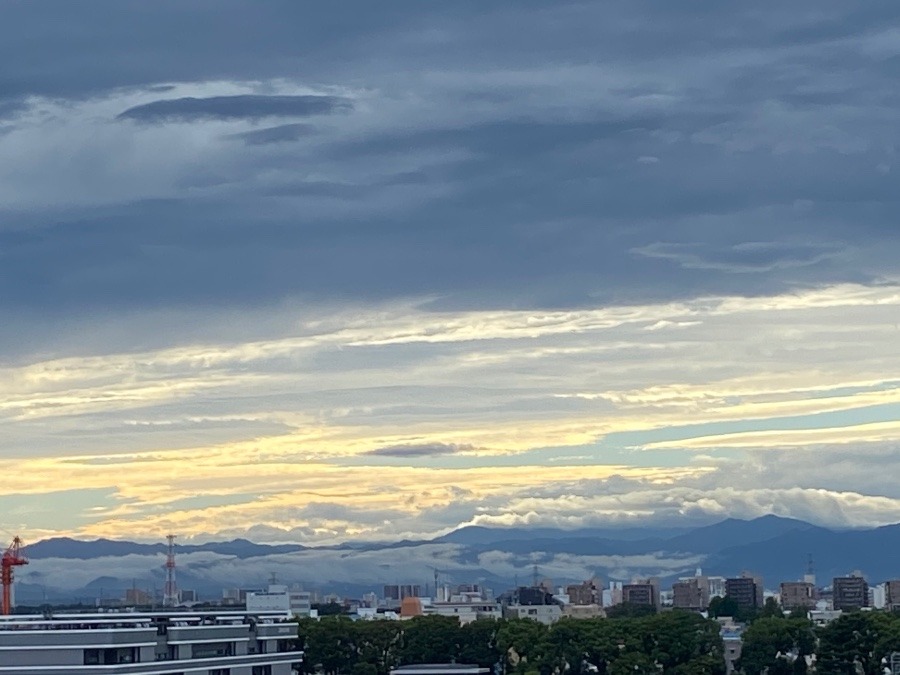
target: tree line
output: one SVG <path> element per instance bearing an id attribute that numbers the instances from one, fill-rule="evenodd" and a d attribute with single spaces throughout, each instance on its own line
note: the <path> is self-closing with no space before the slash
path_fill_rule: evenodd
<path id="1" fill-rule="evenodd" d="M 802 675 L 811 671 L 810 664 L 817 675 L 882 675 L 889 663 L 891 654 L 900 651 L 900 615 L 881 611 L 847 613 L 824 626 L 816 627 L 807 619 L 796 615 L 759 617 L 743 633 L 743 647 L 738 666 L 747 675 Z"/>
<path id="2" fill-rule="evenodd" d="M 327 675 L 387 675 L 393 667 L 410 664 L 459 662 L 489 668 L 506 675 L 552 675 L 557 673 L 612 675 L 722 675 L 725 671 L 724 652 L 718 624 L 697 614 L 678 610 L 657 614 L 607 619 L 563 619 L 548 626 L 529 619 L 480 619 L 461 626 L 455 617 L 423 616 L 406 621 L 356 621 L 340 616 L 300 620 L 299 644 L 305 652 L 305 667 L 309 673 L 321 672 Z"/>

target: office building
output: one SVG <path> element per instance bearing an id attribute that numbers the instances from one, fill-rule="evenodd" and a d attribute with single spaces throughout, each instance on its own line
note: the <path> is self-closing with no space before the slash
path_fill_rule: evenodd
<path id="1" fill-rule="evenodd" d="M 832 606 L 834 610 L 849 611 L 857 610 L 869 606 L 869 600 L 868 585 L 866 581 L 861 575 L 854 574 L 846 577 L 837 577 L 833 579 L 832 590 Z"/>
<path id="2" fill-rule="evenodd" d="M 175 675 L 186 673 L 193 675 L 290 675 L 301 670 L 303 653 L 296 648 L 297 623 L 284 621 L 282 614 L 235 612 L 162 612 L 140 613 L 123 611 L 94 614 L 18 615 L 0 617 L 0 672 L 4 675 L 70 675 L 75 672 L 85 675 Z"/>
<path id="3" fill-rule="evenodd" d="M 638 583 L 624 584 L 622 588 L 622 598 L 624 603 L 639 605 L 645 605 L 658 606 L 659 602 L 659 598 L 658 587 L 649 582 L 640 582 Z"/>

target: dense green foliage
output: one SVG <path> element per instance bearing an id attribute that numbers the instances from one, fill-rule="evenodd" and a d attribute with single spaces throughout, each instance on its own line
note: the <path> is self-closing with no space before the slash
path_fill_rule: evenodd
<path id="1" fill-rule="evenodd" d="M 328 675 L 387 675 L 392 668 L 402 664 L 457 662 L 499 669 L 507 675 L 644 675 L 722 675 L 725 669 L 723 647 L 717 623 L 693 613 L 676 610 L 641 616 L 625 610 L 618 619 L 562 619 L 549 627 L 528 619 L 500 620 L 482 619 L 461 627 L 454 617 L 425 616 L 406 621 L 353 621 L 344 616 L 328 616 L 319 620 L 301 619 L 299 633 L 309 672 L 321 671 Z M 786 616 L 765 606 L 743 633 L 743 647 L 738 669 L 745 675 L 863 675 L 881 675 L 889 653 L 900 650 L 900 615 L 883 612 L 858 612 L 844 615 L 826 626 L 814 629 L 810 621 L 796 613 Z"/>
<path id="2" fill-rule="evenodd" d="M 900 651 L 900 616 L 884 612 L 856 612 L 850 614 L 846 614 L 819 630 L 819 640 L 817 664 L 817 673 L 824 675 L 880 675 L 883 671 L 882 659 L 888 659 L 891 652 Z"/>
<path id="3" fill-rule="evenodd" d="M 801 675 L 807 671 L 807 657 L 815 653 L 816 639 L 810 622 L 806 619 L 767 616 L 760 618 L 753 622 L 743 634 L 743 646 L 739 666 L 746 675 Z"/>
<path id="4" fill-rule="evenodd" d="M 891 652 L 900 651 L 900 616 L 884 612 L 857 612 L 844 615 L 825 626 L 814 629 L 810 621 L 794 613 L 787 617 L 758 617 L 743 634 L 743 647 L 738 667 L 747 675 L 802 675 L 808 671 L 807 660 L 814 661 L 816 675 L 882 675 L 884 667 L 883 659 L 889 659 Z"/>
<path id="5" fill-rule="evenodd" d="M 327 675 L 386 675 L 394 666 L 412 663 L 444 663 L 453 661 L 494 668 L 498 663 L 503 672 L 513 675 L 568 673 L 579 675 L 592 672 L 603 675 L 652 673 L 656 675 L 719 675 L 724 672 L 723 648 L 716 623 L 693 613 L 673 611 L 654 615 L 613 619 L 564 619 L 548 627 L 528 619 L 502 620 L 482 619 L 461 627 L 453 617 L 425 616 L 406 621 L 352 621 L 346 617 L 332 616 L 300 622 L 299 634 L 309 672 L 319 669 Z"/>

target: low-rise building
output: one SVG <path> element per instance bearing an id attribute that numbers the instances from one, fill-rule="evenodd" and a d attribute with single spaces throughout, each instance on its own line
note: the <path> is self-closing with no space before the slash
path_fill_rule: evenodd
<path id="1" fill-rule="evenodd" d="M 811 611 L 807 614 L 810 620 L 815 626 L 824 626 L 842 616 L 843 612 L 840 610 L 826 610 L 816 609 Z"/>
<path id="2" fill-rule="evenodd" d="M 390 671 L 390 675 L 486 675 L 491 672 L 489 668 L 484 668 L 474 665 L 451 663 L 449 664 L 427 664 L 402 666 L 395 668 Z"/>
<path id="3" fill-rule="evenodd" d="M 735 623 L 732 619 L 723 617 L 718 620 L 720 627 L 720 635 L 723 641 L 725 662 L 727 675 L 734 673 L 736 669 L 736 664 L 740 658 L 742 650 L 742 636 L 744 628 L 742 624 Z"/>
<path id="4" fill-rule="evenodd" d="M 566 617 L 578 619 L 590 619 L 603 617 L 607 614 L 599 604 L 567 604 L 562 607 L 562 615 Z"/>
<path id="5" fill-rule="evenodd" d="M 311 596 L 309 592 L 293 589 L 289 590 L 286 585 L 271 584 L 266 591 L 250 592 L 246 594 L 246 609 L 251 612 L 282 612 L 287 616 L 309 617 L 311 613 Z"/>
<path id="6" fill-rule="evenodd" d="M 482 601 L 464 601 L 434 602 L 423 605 L 423 614 L 428 615 L 451 616 L 457 618 L 461 624 L 466 624 L 481 618 L 502 618 L 503 614 L 501 605 L 493 601 L 480 600 Z"/>
<path id="7" fill-rule="evenodd" d="M 516 604 L 506 605 L 503 609 L 503 614 L 504 618 L 520 619 L 525 618 L 532 619 L 544 624 L 549 625 L 559 620 L 562 616 L 562 610 L 560 606 L 555 604 L 535 605 L 524 605 Z"/>

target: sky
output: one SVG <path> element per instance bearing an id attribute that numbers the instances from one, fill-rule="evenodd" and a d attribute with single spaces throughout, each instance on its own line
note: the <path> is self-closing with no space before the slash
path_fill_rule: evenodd
<path id="1" fill-rule="evenodd" d="M 156 540 L 171 532 L 187 542 L 236 537 L 308 544 L 429 537 L 463 525 L 520 526 L 663 525 L 776 513 L 832 527 L 864 527 L 900 522 L 900 252 L 898 229 L 900 10 L 893 0 L 760 2 L 458 0 L 452 3 L 264 0 L 97 0 L 90 2 L 6 0 L 0 25 L 0 520 L 0 532 L 32 541 L 56 535 Z"/>

